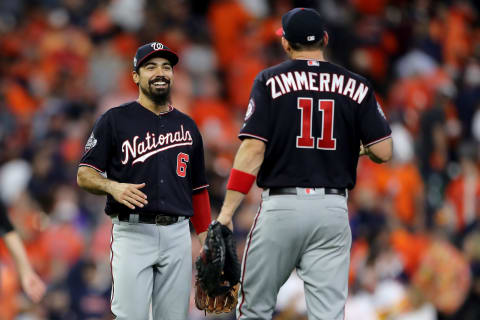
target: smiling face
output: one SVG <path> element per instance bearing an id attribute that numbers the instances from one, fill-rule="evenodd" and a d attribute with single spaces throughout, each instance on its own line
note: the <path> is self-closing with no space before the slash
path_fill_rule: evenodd
<path id="1" fill-rule="evenodd" d="M 140 89 L 140 94 L 145 96 L 158 105 L 163 105 L 170 101 L 170 90 L 173 83 L 173 69 L 169 60 L 159 57 L 155 57 L 150 59 L 140 66 L 138 72 L 133 71 L 133 79 Z"/>

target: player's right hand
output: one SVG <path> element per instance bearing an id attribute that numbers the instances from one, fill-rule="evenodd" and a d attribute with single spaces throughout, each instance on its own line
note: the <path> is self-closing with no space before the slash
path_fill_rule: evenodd
<path id="1" fill-rule="evenodd" d="M 136 184 L 121 183 L 115 182 L 117 183 L 112 184 L 111 188 L 109 192 L 116 201 L 126 206 L 131 209 L 135 209 L 135 207 L 143 208 L 147 203 L 148 205 L 147 196 L 139 189 L 145 187 L 146 183 Z"/>

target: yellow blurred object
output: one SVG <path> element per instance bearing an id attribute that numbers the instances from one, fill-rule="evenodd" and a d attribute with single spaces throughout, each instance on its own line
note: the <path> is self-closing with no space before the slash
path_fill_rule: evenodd
<path id="1" fill-rule="evenodd" d="M 471 277 L 469 265 L 464 256 L 452 245 L 442 240 L 434 240 L 424 255 L 419 267 L 413 278 L 413 284 L 419 288 L 428 300 L 432 302 L 438 310 L 446 314 L 453 314 L 464 302 L 471 284 Z"/>

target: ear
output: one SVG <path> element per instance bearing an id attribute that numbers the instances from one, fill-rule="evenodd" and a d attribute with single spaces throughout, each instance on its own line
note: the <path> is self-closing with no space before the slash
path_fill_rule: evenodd
<path id="1" fill-rule="evenodd" d="M 329 40 L 329 36 L 327 32 L 328 31 L 324 31 L 323 40 L 322 38 L 322 43 L 323 47 L 326 47 L 328 44 Z"/>
<path id="2" fill-rule="evenodd" d="M 284 50 L 288 53 L 292 50 L 288 41 L 289 40 L 286 40 L 283 36 L 281 39 L 281 43 Z"/>
<path id="3" fill-rule="evenodd" d="M 134 83 L 138 85 L 140 80 L 139 75 L 136 71 L 133 71 L 132 74 L 132 76 Z"/>

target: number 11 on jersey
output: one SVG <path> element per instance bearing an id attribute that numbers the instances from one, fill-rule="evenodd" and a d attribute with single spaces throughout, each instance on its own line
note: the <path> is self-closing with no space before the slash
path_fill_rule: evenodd
<path id="1" fill-rule="evenodd" d="M 297 136 L 296 141 L 296 148 L 308 148 L 313 149 L 315 148 L 325 150 L 336 150 L 336 139 L 333 138 L 334 100 L 320 99 L 318 108 L 322 115 L 322 126 L 321 137 L 317 138 L 317 142 L 315 147 L 315 140 L 312 133 L 313 102 L 313 98 L 300 97 L 297 101 L 297 108 L 301 111 L 300 124 L 300 136 Z"/>

